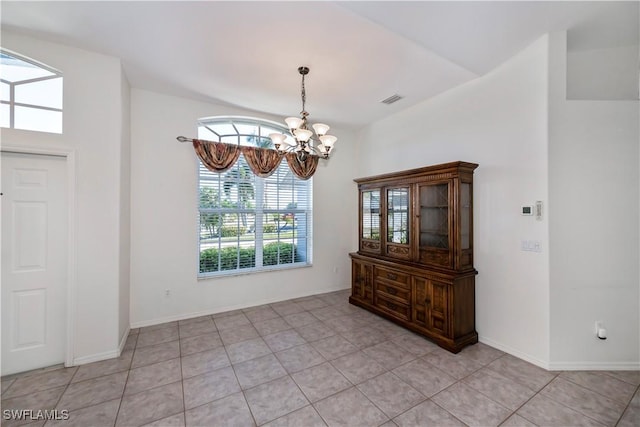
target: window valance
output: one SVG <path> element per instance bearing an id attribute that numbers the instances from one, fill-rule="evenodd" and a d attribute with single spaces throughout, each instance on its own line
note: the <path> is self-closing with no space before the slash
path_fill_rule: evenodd
<path id="1" fill-rule="evenodd" d="M 221 173 L 231 168 L 242 154 L 254 174 L 263 178 L 270 176 L 278 167 L 284 156 L 294 174 L 303 180 L 307 180 L 315 173 L 319 158 L 315 155 L 305 153 L 293 152 L 284 154 L 272 149 L 238 145 L 199 139 L 190 139 L 183 137 L 177 137 L 179 141 L 184 142 L 191 141 L 196 153 L 206 168 L 213 172 Z"/>

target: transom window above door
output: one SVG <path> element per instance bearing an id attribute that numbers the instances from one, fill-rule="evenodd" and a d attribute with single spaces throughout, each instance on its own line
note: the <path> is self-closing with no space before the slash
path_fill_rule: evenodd
<path id="1" fill-rule="evenodd" d="M 63 77 L 59 71 L 33 60 L 2 49 L 0 53 L 0 127 L 55 133 L 62 134 L 63 82 Z"/>

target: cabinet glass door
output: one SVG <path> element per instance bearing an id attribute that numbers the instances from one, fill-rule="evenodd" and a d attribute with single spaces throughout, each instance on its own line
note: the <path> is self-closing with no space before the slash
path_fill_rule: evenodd
<path id="1" fill-rule="evenodd" d="M 425 185 L 420 187 L 420 247 L 430 247 L 442 249 L 449 249 L 449 183 L 443 183 L 441 184 Z"/>
<path id="2" fill-rule="evenodd" d="M 362 239 L 379 240 L 380 238 L 380 190 L 368 190 L 362 192 Z"/>
<path id="3" fill-rule="evenodd" d="M 409 188 L 394 188 L 387 190 L 387 243 L 409 244 Z"/>
<path id="4" fill-rule="evenodd" d="M 452 184 L 449 180 L 419 186 L 418 195 L 419 217 L 418 232 L 419 238 L 418 247 L 419 260 L 424 263 L 452 268 L 453 258 L 453 245 L 451 237 L 452 208 L 451 195 Z"/>
<path id="5" fill-rule="evenodd" d="M 468 183 L 460 183 L 460 196 L 461 200 L 460 205 L 460 226 L 461 248 L 463 250 L 469 249 L 471 244 L 471 220 L 472 216 L 471 195 L 471 185 Z"/>

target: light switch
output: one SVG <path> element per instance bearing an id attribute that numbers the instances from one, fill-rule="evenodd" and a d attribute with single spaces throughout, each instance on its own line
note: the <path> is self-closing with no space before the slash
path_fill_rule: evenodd
<path id="1" fill-rule="evenodd" d="M 538 252 L 542 252 L 542 249 L 541 242 L 537 240 L 521 240 L 521 250 L 523 251 Z"/>

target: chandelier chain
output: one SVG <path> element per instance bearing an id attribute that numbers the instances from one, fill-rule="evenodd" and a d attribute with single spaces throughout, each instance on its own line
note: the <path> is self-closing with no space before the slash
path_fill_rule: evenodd
<path id="1" fill-rule="evenodd" d="M 301 92 L 302 104 L 302 112 L 300 113 L 304 114 L 306 112 L 305 108 L 306 100 L 305 79 L 305 74 L 302 74 Z"/>

